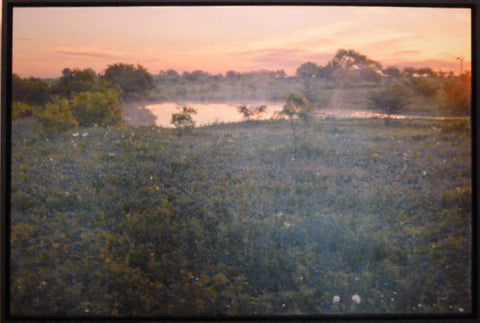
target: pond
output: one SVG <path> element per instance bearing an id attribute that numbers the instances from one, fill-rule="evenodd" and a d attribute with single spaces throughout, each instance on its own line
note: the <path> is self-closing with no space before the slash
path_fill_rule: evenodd
<path id="1" fill-rule="evenodd" d="M 172 114 L 179 113 L 181 108 L 185 106 L 193 107 L 197 113 L 192 115 L 196 127 L 225 123 L 240 122 L 246 120 L 243 115 L 238 110 L 238 106 L 243 105 L 253 108 L 263 105 L 267 106 L 265 113 L 258 117 L 255 117 L 256 120 L 266 120 L 271 118 L 276 112 L 280 112 L 283 108 L 284 102 L 255 102 L 213 103 L 194 103 L 188 102 L 184 103 L 168 102 L 152 104 L 148 104 L 141 107 L 134 108 L 130 107 L 125 111 L 125 117 L 128 123 L 135 125 L 150 123 L 153 121 L 152 117 L 155 117 L 155 125 L 163 127 L 174 127 L 171 123 Z M 151 115 L 149 123 L 144 116 L 148 114 Z"/>
<path id="2" fill-rule="evenodd" d="M 172 102 L 168 102 L 149 104 L 144 104 L 136 103 L 125 108 L 125 118 L 128 123 L 135 126 L 142 125 L 153 125 L 170 128 L 174 127 L 171 123 L 172 114 L 179 113 L 182 107 L 187 106 L 193 107 L 197 113 L 192 115 L 196 127 L 206 126 L 216 124 L 229 123 L 245 121 L 247 119 L 238 110 L 238 106 L 242 105 L 246 105 L 251 108 L 257 107 L 264 105 L 267 107 L 264 114 L 254 118 L 257 120 L 266 120 L 271 118 L 283 109 L 285 102 L 272 102 L 252 101 L 247 103 L 243 102 L 196 103 L 188 102 L 180 103 Z M 317 118 L 386 118 L 387 115 L 373 111 L 356 109 L 328 108 L 319 110 L 315 113 Z M 442 120 L 459 118 L 457 117 L 444 117 L 401 115 L 393 115 L 389 117 L 396 119 L 413 118 L 437 119 Z"/>

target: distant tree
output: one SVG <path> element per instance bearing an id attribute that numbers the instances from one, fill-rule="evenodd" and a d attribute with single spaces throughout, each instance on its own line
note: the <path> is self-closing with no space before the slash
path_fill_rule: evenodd
<path id="1" fill-rule="evenodd" d="M 296 73 L 300 78 L 302 81 L 305 88 L 305 94 L 306 98 L 310 101 L 312 100 L 312 96 L 311 89 L 312 80 L 317 76 L 319 67 L 314 63 L 312 62 L 308 62 L 303 64 L 298 68 L 297 67 Z"/>
<path id="2" fill-rule="evenodd" d="M 279 79 L 284 79 L 286 75 L 285 71 L 283 70 L 278 70 L 274 73 L 276 73 L 276 76 L 275 77 Z"/>
<path id="3" fill-rule="evenodd" d="M 310 122 L 312 118 L 312 108 L 309 101 L 303 94 L 299 93 L 293 93 L 288 96 L 287 101 L 281 113 L 283 115 L 289 119 L 293 137 L 294 153 L 295 155 L 297 152 L 297 140 L 296 123 L 296 119 L 302 120 L 306 125 L 310 125 Z"/>
<path id="4" fill-rule="evenodd" d="M 435 77 L 438 75 L 430 68 L 428 67 L 418 68 L 417 73 L 418 75 L 424 77 Z"/>
<path id="5" fill-rule="evenodd" d="M 334 76 L 334 72 L 335 68 L 331 61 L 324 66 L 318 68 L 317 73 L 317 77 L 325 80 L 328 82 L 333 83 L 335 80 Z"/>
<path id="6" fill-rule="evenodd" d="M 362 71 L 364 71 L 363 76 L 367 76 L 371 81 L 372 77 L 372 73 L 380 74 L 382 69 L 381 64 L 354 50 L 350 49 L 348 50 L 340 49 L 329 63 L 329 68 L 337 84 L 341 86 L 351 85 L 359 82 L 362 78 Z"/>
<path id="7" fill-rule="evenodd" d="M 384 74 L 388 77 L 386 78 L 398 78 L 401 76 L 401 72 L 400 69 L 394 66 L 389 66 L 383 70 Z"/>
<path id="8" fill-rule="evenodd" d="M 40 79 L 34 78 L 23 78 L 13 73 L 12 80 L 12 102 L 17 101 L 29 104 L 30 105 L 43 105 L 51 100 L 51 96 L 50 89 L 48 83 Z"/>
<path id="9" fill-rule="evenodd" d="M 402 74 L 403 76 L 412 77 L 417 73 L 417 69 L 416 69 L 413 67 L 405 67 L 402 72 Z"/>
<path id="10" fill-rule="evenodd" d="M 185 72 L 182 74 L 182 78 L 186 81 L 193 82 L 199 82 L 207 80 L 209 76 L 209 74 L 205 72 L 198 70 L 197 70 L 190 73 L 189 72 Z"/>
<path id="11" fill-rule="evenodd" d="M 180 77 L 179 73 L 176 71 L 172 69 L 168 69 L 166 73 L 169 78 L 176 78 Z"/>
<path id="12" fill-rule="evenodd" d="M 402 82 L 394 82 L 386 87 L 385 89 L 373 92 L 368 97 L 371 104 L 371 108 L 381 111 L 387 115 L 386 124 L 390 123 L 391 116 L 399 112 L 406 107 L 410 103 L 409 98 L 411 95 L 409 88 Z"/>
<path id="13" fill-rule="evenodd" d="M 237 107 L 237 110 L 248 120 L 249 120 L 253 117 L 259 118 L 261 115 L 265 113 L 267 106 L 263 105 L 255 107 L 251 107 L 246 105 L 241 105 Z"/>
<path id="14" fill-rule="evenodd" d="M 227 79 L 232 81 L 235 80 L 239 80 L 241 78 L 241 74 L 234 71 L 227 71 L 226 76 Z"/>
<path id="15" fill-rule="evenodd" d="M 171 122 L 177 129 L 182 130 L 188 130 L 194 128 L 195 124 L 195 123 L 192 117 L 192 114 L 196 114 L 197 112 L 194 108 L 187 106 L 183 106 L 185 107 L 181 108 L 181 112 L 172 114 Z"/>
<path id="16" fill-rule="evenodd" d="M 116 63 L 118 64 L 109 65 L 104 73 L 103 78 L 112 83 L 118 85 L 121 90 L 122 98 L 127 101 L 138 99 L 145 97 L 148 91 L 154 87 L 153 77 L 143 66 L 139 65 L 135 66 L 131 64 Z"/>

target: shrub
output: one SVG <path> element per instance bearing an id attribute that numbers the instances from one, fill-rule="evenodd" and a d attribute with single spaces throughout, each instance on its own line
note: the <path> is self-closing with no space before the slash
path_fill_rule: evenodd
<path id="1" fill-rule="evenodd" d="M 240 113 L 248 120 L 253 117 L 260 118 L 265 112 L 267 107 L 266 105 L 262 105 L 257 107 L 252 107 L 245 105 L 241 105 L 237 107 L 238 112 Z"/>
<path id="2" fill-rule="evenodd" d="M 371 108 L 380 110 L 385 113 L 388 117 L 386 120 L 387 124 L 392 114 L 396 114 L 406 107 L 409 103 L 409 99 L 410 93 L 409 89 L 402 83 L 393 83 L 386 87 L 385 89 L 371 93 L 368 98 L 371 103 Z"/>
<path id="3" fill-rule="evenodd" d="M 72 114 L 68 100 L 63 99 L 56 102 L 47 104 L 44 108 L 40 113 L 36 114 L 36 117 L 39 121 L 44 129 L 47 133 L 55 134 L 60 133 L 73 128 L 78 127 L 79 123 Z"/>
<path id="4" fill-rule="evenodd" d="M 12 104 L 12 119 L 14 120 L 30 116 L 33 114 L 33 110 L 32 106 L 26 103 L 18 101 L 14 101 Z"/>
<path id="5" fill-rule="evenodd" d="M 97 92 L 88 92 L 78 94 L 73 97 L 70 103 L 73 115 L 81 126 L 90 126 L 96 124 L 102 126 L 113 125 L 118 123 L 122 119 L 123 111 L 122 105 L 121 105 L 118 93 L 113 91 Z"/>
<path id="6" fill-rule="evenodd" d="M 179 113 L 172 114 L 171 122 L 177 129 L 184 130 L 194 128 L 195 124 L 195 123 L 191 115 L 196 114 L 196 110 L 193 108 L 188 106 L 184 106 L 181 110 L 181 112 Z"/>
<path id="7" fill-rule="evenodd" d="M 440 87 L 438 83 L 434 79 L 422 77 L 411 77 L 410 79 L 410 83 L 414 91 L 425 98 L 428 99 L 434 98 L 437 94 Z"/>
<path id="8" fill-rule="evenodd" d="M 447 100 L 447 104 L 446 108 L 456 114 L 469 114 L 471 107 L 471 74 L 464 74 L 459 77 L 447 79 L 443 85 L 443 92 L 445 93 Z"/>

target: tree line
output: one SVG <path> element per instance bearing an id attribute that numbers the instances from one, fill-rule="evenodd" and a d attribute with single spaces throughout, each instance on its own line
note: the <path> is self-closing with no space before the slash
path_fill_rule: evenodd
<path id="1" fill-rule="evenodd" d="M 394 66 L 383 67 L 381 63 L 354 50 L 339 49 L 331 60 L 322 66 L 312 62 L 303 63 L 297 68 L 295 76 L 287 76 L 284 70 L 270 71 L 265 70 L 245 73 L 229 71 L 224 74 L 212 74 L 199 70 L 180 73 L 172 69 L 161 71 L 156 75 L 152 75 L 141 65 L 118 63 L 110 65 L 99 75 L 93 69 L 64 68 L 60 78 L 50 81 L 37 78 L 22 78 L 14 74 L 12 78 L 12 113 L 13 119 L 32 116 L 38 119 L 45 129 L 52 132 L 60 132 L 71 127 L 96 125 L 101 126 L 117 124 L 122 120 L 124 102 L 148 99 L 155 100 L 185 100 L 198 99 L 209 100 L 248 99 L 287 100 L 292 93 L 302 93 L 310 104 L 318 108 L 322 105 L 318 97 L 318 87 L 340 89 L 363 86 L 375 88 L 370 94 L 368 99 L 372 106 L 389 114 L 398 112 L 409 103 L 409 97 L 416 95 L 428 99 L 434 98 L 441 89 L 451 108 L 461 113 L 469 112 L 471 92 L 471 75 L 467 73 L 457 77 L 451 72 L 436 72 L 428 67 L 418 68 L 406 67 L 401 70 Z"/>

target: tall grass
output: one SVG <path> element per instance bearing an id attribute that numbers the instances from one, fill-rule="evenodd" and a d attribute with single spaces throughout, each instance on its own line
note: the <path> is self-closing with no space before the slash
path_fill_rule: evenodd
<path id="1" fill-rule="evenodd" d="M 287 120 L 255 121 L 198 128 L 179 137 L 174 130 L 151 127 L 81 128 L 54 138 L 37 137 L 33 120 L 21 119 L 13 123 L 12 167 L 11 300 L 12 313 L 17 315 L 134 316 L 208 316 L 305 315 L 355 313 L 455 313 L 471 311 L 470 273 L 471 223 L 471 149 L 469 124 L 465 121 L 397 120 L 387 127 L 382 120 L 368 119 L 323 120 L 298 130 L 298 150 L 294 155 Z"/>

